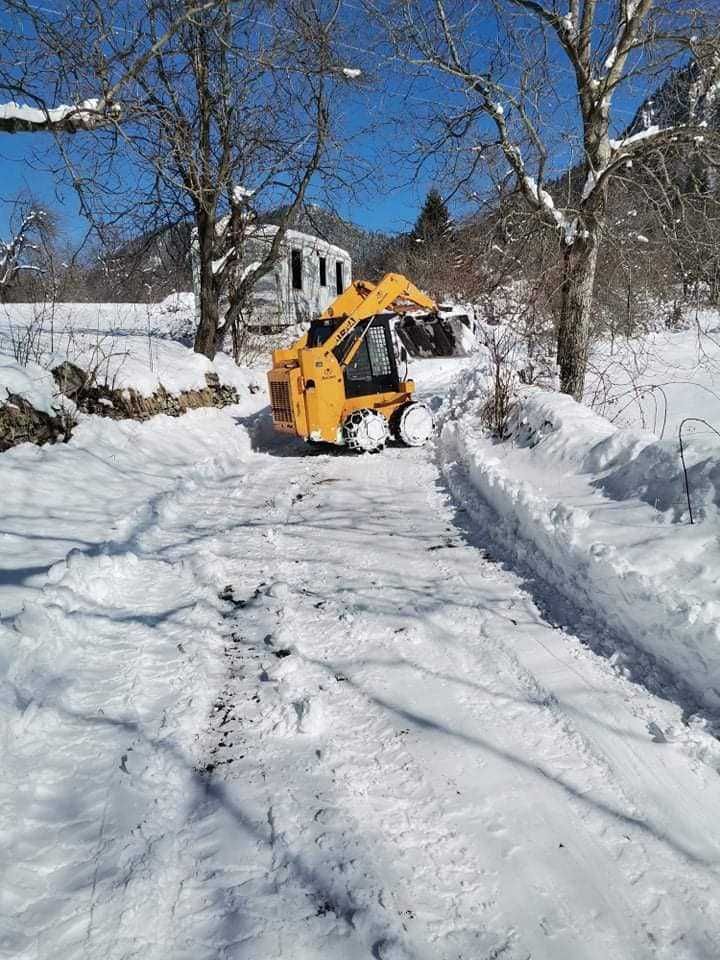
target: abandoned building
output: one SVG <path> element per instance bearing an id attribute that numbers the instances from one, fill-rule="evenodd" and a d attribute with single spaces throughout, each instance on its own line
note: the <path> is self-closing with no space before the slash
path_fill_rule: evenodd
<path id="1" fill-rule="evenodd" d="M 264 333 L 274 333 L 299 324 L 307 323 L 322 312 L 352 281 L 352 261 L 349 253 L 344 249 L 308 233 L 288 229 L 283 240 L 281 253 L 274 267 L 258 280 L 253 291 L 251 304 L 245 319 L 247 324 Z M 258 224 L 246 240 L 244 257 L 236 269 L 242 275 L 262 261 L 278 229 L 273 224 Z M 197 301 L 198 289 L 198 272 L 196 268 L 196 247 L 193 242 L 193 277 Z"/>

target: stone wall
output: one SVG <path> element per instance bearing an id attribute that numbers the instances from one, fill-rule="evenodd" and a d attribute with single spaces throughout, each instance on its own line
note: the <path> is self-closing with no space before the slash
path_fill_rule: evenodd
<path id="1" fill-rule="evenodd" d="M 80 411 L 115 419 L 130 419 L 144 420 L 161 413 L 171 416 L 179 416 L 188 410 L 206 406 L 221 407 L 239 402 L 239 395 L 234 387 L 221 384 L 216 373 L 205 373 L 206 387 L 172 394 L 161 387 L 150 396 L 144 396 L 132 389 L 112 389 L 94 382 L 82 369 L 66 361 L 52 371 L 60 392 L 74 402 Z"/>
<path id="2" fill-rule="evenodd" d="M 239 402 L 239 396 L 235 387 L 221 384 L 216 373 L 205 373 L 206 384 L 204 388 L 172 394 L 161 387 L 150 396 L 144 396 L 132 389 L 113 389 L 98 384 L 82 369 L 66 361 L 52 371 L 59 392 L 73 402 L 78 411 L 114 419 L 146 420 L 158 414 L 177 417 L 189 410 L 202 407 L 221 407 Z M 0 453 L 21 443 L 28 442 L 40 445 L 59 441 L 67 442 L 77 421 L 75 416 L 65 411 L 60 411 L 54 416 L 38 410 L 22 397 L 11 395 L 0 405 Z"/>
<path id="3" fill-rule="evenodd" d="M 0 405 L 0 453 L 26 441 L 39 445 L 60 440 L 67 443 L 76 421 L 69 413 L 59 412 L 55 417 L 36 409 L 26 400 L 20 397 L 10 394 L 4 403 Z"/>

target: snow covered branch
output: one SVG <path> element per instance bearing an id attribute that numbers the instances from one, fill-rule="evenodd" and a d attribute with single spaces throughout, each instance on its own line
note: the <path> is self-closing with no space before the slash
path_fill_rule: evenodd
<path id="1" fill-rule="evenodd" d="M 581 197 L 581 203 L 585 204 L 591 201 L 594 194 L 603 188 L 607 180 L 620 166 L 629 165 L 651 151 L 676 145 L 699 144 L 706 140 L 719 140 L 718 133 L 703 122 L 697 124 L 686 124 L 664 127 L 654 125 L 618 140 L 609 138 L 608 143 L 610 148 L 608 162 L 599 169 L 588 169 Z"/>
<path id="2" fill-rule="evenodd" d="M 81 130 L 89 130 L 116 122 L 120 118 L 121 109 L 118 104 L 111 104 L 93 97 L 75 105 L 63 105 L 53 108 L 37 107 L 11 102 L 0 105 L 0 132 L 8 133 L 29 132 L 45 132 L 49 131 L 71 133 Z"/>

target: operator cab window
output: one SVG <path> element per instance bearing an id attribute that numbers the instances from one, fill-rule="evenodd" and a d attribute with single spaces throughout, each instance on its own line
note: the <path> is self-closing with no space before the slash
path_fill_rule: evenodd
<path id="1" fill-rule="evenodd" d="M 326 258 L 320 255 L 319 260 L 319 281 L 321 287 L 327 287 L 327 265 Z"/>
<path id="2" fill-rule="evenodd" d="M 358 326 L 347 339 L 353 342 L 358 336 L 362 336 L 362 342 L 354 358 L 345 370 L 346 397 L 370 396 L 374 394 L 395 391 L 399 388 L 399 381 L 388 317 L 376 317 L 368 328 Z"/>
<path id="3" fill-rule="evenodd" d="M 302 275 L 302 251 L 299 249 L 291 249 L 291 256 L 292 288 L 296 290 L 303 290 Z"/>
<path id="4" fill-rule="evenodd" d="M 336 261 L 336 292 L 339 296 L 344 290 L 344 278 L 343 265 L 342 261 Z"/>
<path id="5" fill-rule="evenodd" d="M 366 335 L 367 350 L 373 377 L 382 378 L 392 374 L 392 369 L 385 329 L 383 326 L 372 326 L 368 331 Z"/>

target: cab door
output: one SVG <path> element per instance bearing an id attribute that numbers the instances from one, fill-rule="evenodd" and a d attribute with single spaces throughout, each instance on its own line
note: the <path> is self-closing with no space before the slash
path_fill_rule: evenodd
<path id="1" fill-rule="evenodd" d="M 388 318 L 376 318 L 364 335 L 360 346 L 353 360 L 345 370 L 345 392 L 348 399 L 383 393 L 395 392 L 399 391 L 399 378 Z M 361 336 L 364 326 L 357 330 L 357 336 Z"/>

